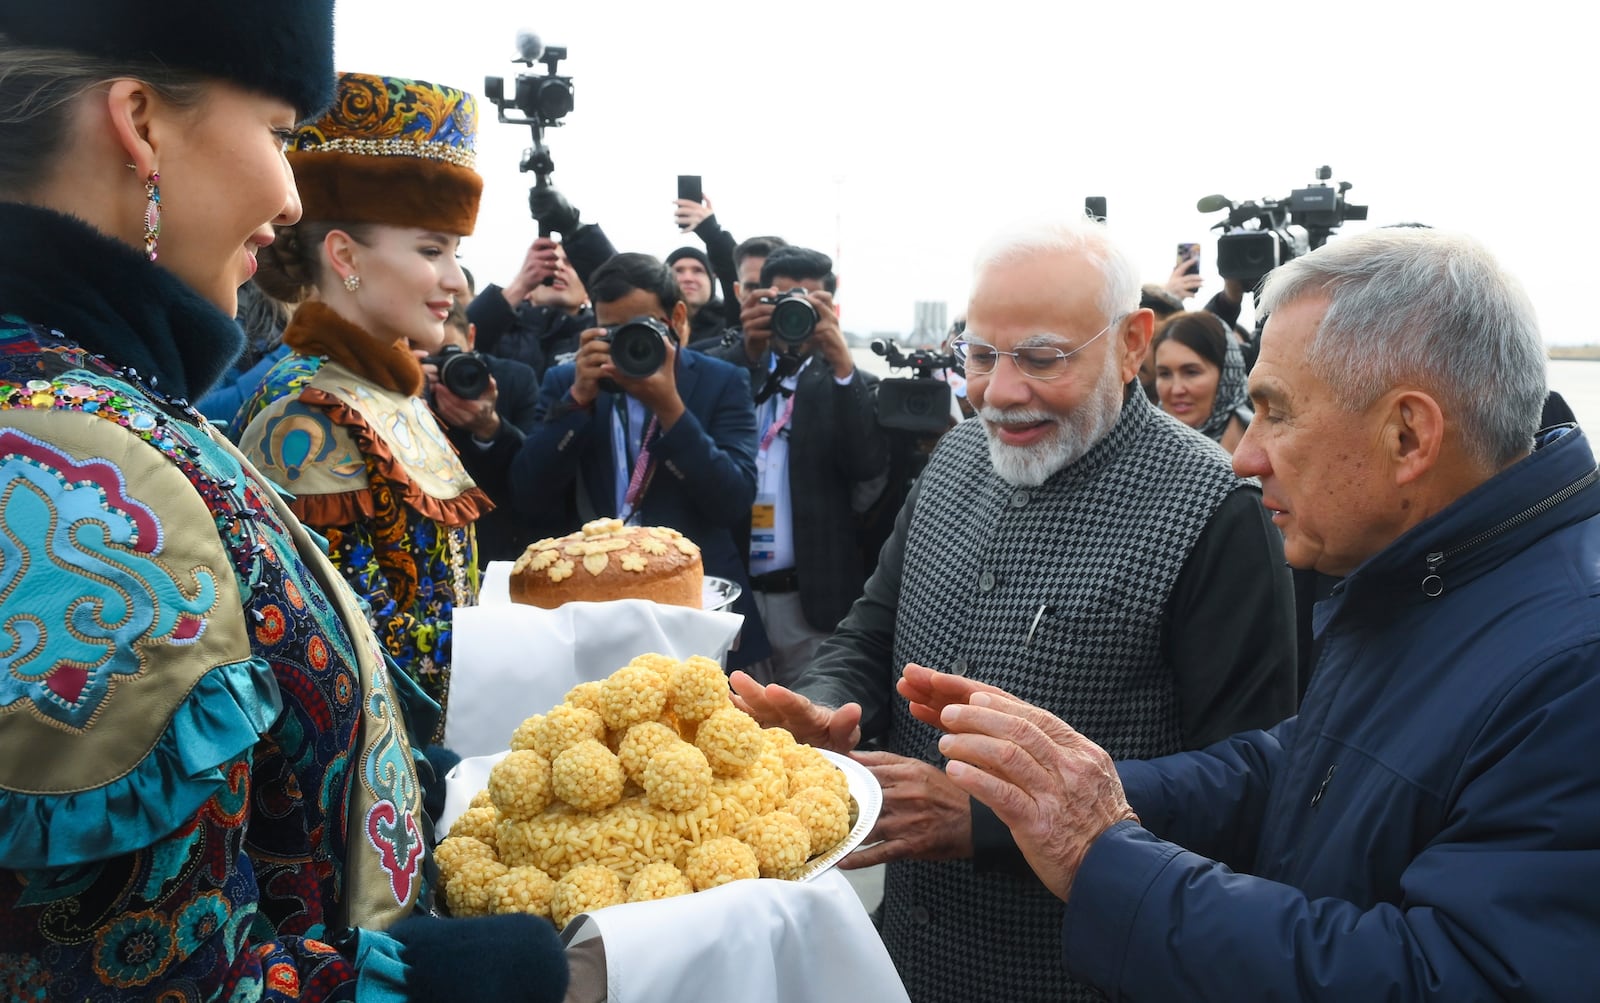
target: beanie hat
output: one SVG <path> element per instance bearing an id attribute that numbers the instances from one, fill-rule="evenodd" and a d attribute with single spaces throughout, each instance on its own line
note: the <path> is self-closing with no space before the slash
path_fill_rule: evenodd
<path id="1" fill-rule="evenodd" d="M 715 274 L 708 256 L 703 250 L 690 246 L 683 246 L 670 253 L 666 259 L 666 264 L 669 268 L 678 261 L 687 258 L 694 258 L 703 266 L 708 277 L 714 280 Z"/>
<path id="2" fill-rule="evenodd" d="M 0 34 L 22 46 L 68 50 L 105 59 L 160 64 L 220 79 L 286 100 L 304 118 L 326 109 L 334 93 L 332 0 L 279 0 L 225 3 L 218 0 L 165 0 L 158 8 L 125 0 L 62 0 L 31 2 L 0 3 Z"/>
<path id="3" fill-rule="evenodd" d="M 425 82 L 366 74 L 340 73 L 333 105 L 321 118 L 298 129 L 288 154 L 303 208 L 302 220 L 388 224 L 437 230 L 452 236 L 473 233 L 483 182 L 475 168 L 477 102 L 470 93 Z"/>

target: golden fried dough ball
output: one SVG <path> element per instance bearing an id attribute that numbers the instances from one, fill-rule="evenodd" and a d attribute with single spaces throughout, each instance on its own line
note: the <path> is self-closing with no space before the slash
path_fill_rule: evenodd
<path id="1" fill-rule="evenodd" d="M 527 718 L 514 730 L 509 743 L 509 748 L 514 751 L 529 749 L 537 750 L 536 731 L 546 715 L 536 714 Z"/>
<path id="2" fill-rule="evenodd" d="M 687 811 L 704 802 L 711 786 L 713 771 L 704 754 L 697 748 L 681 741 L 675 741 L 656 752 L 648 761 L 640 781 L 650 804 L 671 811 Z"/>
<path id="3" fill-rule="evenodd" d="M 439 891 L 443 892 L 454 874 L 460 862 L 469 857 L 478 857 L 491 860 L 496 859 L 495 847 L 477 838 L 468 836 L 452 836 L 440 842 L 434 850 L 434 856 L 439 872 Z"/>
<path id="4" fill-rule="evenodd" d="M 627 886 L 627 902 L 638 902 L 662 899 L 691 893 L 695 890 L 689 879 L 672 863 L 661 862 L 648 865 L 638 871 Z"/>
<path id="5" fill-rule="evenodd" d="M 684 744 L 674 730 L 659 722 L 652 721 L 634 725 L 628 729 L 619 746 L 617 754 L 629 779 L 639 783 L 649 759 L 659 750 L 673 744 Z"/>
<path id="6" fill-rule="evenodd" d="M 578 684 L 568 691 L 564 699 L 565 704 L 576 707 L 583 707 L 602 714 L 602 699 L 601 694 L 604 682 L 596 680 Z"/>
<path id="7" fill-rule="evenodd" d="M 535 747 L 537 752 L 553 763 L 560 753 L 584 740 L 593 739 L 604 743 L 606 736 L 604 723 L 598 712 L 590 709 L 564 704 L 553 707 L 540 723 L 535 733 Z"/>
<path id="8" fill-rule="evenodd" d="M 760 875 L 764 877 L 780 877 L 800 867 L 810 856 L 810 833 L 806 825 L 790 812 L 775 811 L 751 820 L 741 830 L 739 836 L 754 851 Z"/>
<path id="9" fill-rule="evenodd" d="M 507 873 L 493 880 L 490 885 L 490 911 L 497 914 L 514 913 L 524 913 L 550 918 L 554 881 L 537 867 L 524 866 L 509 869 Z"/>
<path id="10" fill-rule="evenodd" d="M 667 681 L 654 669 L 644 666 L 629 665 L 616 670 L 600 686 L 598 709 L 607 727 L 620 733 L 637 724 L 658 719 L 665 710 L 669 694 Z"/>
<path id="11" fill-rule="evenodd" d="M 718 662 L 702 656 L 693 656 L 673 667 L 670 680 L 671 692 L 670 708 L 685 724 L 693 724 L 704 720 L 723 707 L 731 706 L 730 692 L 727 678 Z"/>
<path id="12" fill-rule="evenodd" d="M 747 773 L 768 746 L 761 728 L 753 718 L 731 705 L 712 712 L 700 725 L 696 733 L 695 746 L 703 753 L 717 776 L 723 778 L 742 776 Z"/>
<path id="13" fill-rule="evenodd" d="M 759 866 L 753 848 L 740 840 L 729 835 L 709 840 L 689 851 L 684 873 L 698 892 L 736 880 L 753 879 L 759 877 Z"/>
<path id="14" fill-rule="evenodd" d="M 509 869 L 497 860 L 476 856 L 468 856 L 458 862 L 445 888 L 447 906 L 454 917 L 463 918 L 490 915 L 492 895 L 491 887 L 495 880 L 507 874 Z"/>
<path id="15" fill-rule="evenodd" d="M 493 848 L 496 844 L 497 830 L 499 819 L 498 812 L 492 806 L 485 808 L 469 808 L 460 814 L 453 822 L 448 837 L 475 837 Z"/>
<path id="16" fill-rule="evenodd" d="M 563 928 L 579 914 L 628 901 L 624 885 L 616 874 L 604 866 L 590 864 L 574 868 L 555 883 L 551 903 L 552 919 L 558 929 Z"/>
<path id="17" fill-rule="evenodd" d="M 806 827 L 810 835 L 810 846 L 812 854 L 823 852 L 833 847 L 848 835 L 850 828 L 849 807 L 835 793 L 822 787 L 810 787 L 790 796 L 784 810 L 798 818 Z"/>
<path id="18" fill-rule="evenodd" d="M 550 761 L 532 750 L 512 751 L 491 769 L 487 789 L 493 805 L 503 818 L 518 820 L 532 819 L 548 807 L 553 798 Z"/>
<path id="19" fill-rule="evenodd" d="M 615 804 L 621 799 L 626 779 L 622 766 L 617 757 L 599 741 L 588 739 L 574 745 L 557 755 L 552 763 L 552 781 L 555 795 L 567 804 L 588 811 L 598 811 Z"/>

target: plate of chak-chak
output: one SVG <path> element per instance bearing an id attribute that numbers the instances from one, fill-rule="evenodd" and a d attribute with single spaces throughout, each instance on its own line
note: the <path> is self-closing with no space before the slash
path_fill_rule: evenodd
<path id="1" fill-rule="evenodd" d="M 846 756 L 798 743 L 782 728 L 764 728 L 732 703 L 722 665 L 709 658 L 642 655 L 602 679 L 574 686 L 561 704 L 521 722 L 509 740 L 511 751 L 491 761 L 482 784 L 436 851 L 445 906 L 455 917 L 521 911 L 548 916 L 560 927 L 581 913 L 610 905 L 667 898 L 754 877 L 806 882 L 824 873 L 865 841 L 882 809 L 882 788 L 867 768 Z"/>

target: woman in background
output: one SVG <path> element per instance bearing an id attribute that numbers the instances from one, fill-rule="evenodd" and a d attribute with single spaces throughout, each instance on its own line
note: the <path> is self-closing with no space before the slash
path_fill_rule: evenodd
<path id="1" fill-rule="evenodd" d="M 1162 410 L 1213 439 L 1231 454 L 1252 418 L 1246 387 L 1246 374 L 1240 348 L 1222 320 L 1208 311 L 1176 313 L 1161 323 L 1152 340 L 1156 374 L 1156 389 Z"/>
<path id="2" fill-rule="evenodd" d="M 349 590 L 293 515 L 192 406 L 240 351 L 235 292 L 256 270 L 257 256 L 301 210 L 283 150 L 296 122 L 332 97 L 332 0 L 239 4 L 175 0 L 156 10 L 115 0 L 0 5 L 0 416 L 0 750 L 0 987 L 8 1000 L 336 1000 L 372 1000 L 561 999 L 567 975 L 552 929 L 533 916 L 451 921 L 413 915 L 426 905 L 426 815 L 406 715 L 425 726 L 431 704 L 390 670 Z"/>
<path id="3" fill-rule="evenodd" d="M 473 231 L 482 184 L 473 164 L 477 108 L 471 94 L 418 81 L 344 72 L 332 110 L 295 134 L 289 153 L 304 208 L 299 223 L 278 226 L 276 242 L 263 253 L 257 283 L 271 295 L 299 304 L 282 338 L 293 352 L 274 367 L 238 417 L 241 448 L 265 475 L 294 496 L 291 506 L 302 521 L 327 537 L 333 562 L 370 608 L 369 617 L 386 652 L 447 711 L 453 610 L 477 602 L 478 568 L 473 522 L 493 506 L 468 475 L 424 398 L 424 372 L 415 353 L 437 354 L 445 342 L 445 323 L 455 299 L 467 297 L 467 284 L 456 258 L 460 238 Z"/>

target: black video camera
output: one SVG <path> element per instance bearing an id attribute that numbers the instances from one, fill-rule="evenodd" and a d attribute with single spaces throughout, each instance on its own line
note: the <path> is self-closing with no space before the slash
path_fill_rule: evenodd
<path id="1" fill-rule="evenodd" d="M 608 326 L 602 339 L 610 345 L 610 357 L 618 372 L 632 378 L 645 378 L 659 370 L 669 357 L 668 342 L 676 340 L 670 327 L 658 318 L 642 315 L 616 325 Z"/>
<path id="2" fill-rule="evenodd" d="M 476 400 L 488 389 L 491 375 L 487 362 L 482 355 L 474 351 L 465 350 L 456 345 L 444 345 L 438 354 L 421 359 L 422 363 L 436 365 L 439 382 L 457 396 L 465 400 Z"/>
<path id="3" fill-rule="evenodd" d="M 1217 244 L 1216 264 L 1219 272 L 1225 279 L 1238 279 L 1254 287 L 1274 268 L 1323 245 L 1335 230 L 1348 220 L 1367 220 L 1368 206 L 1347 203 L 1344 196 L 1353 184 L 1340 181 L 1336 189 L 1325 183 L 1332 177 L 1331 167 L 1323 166 L 1316 171 L 1317 183 L 1292 191 L 1288 199 L 1235 202 L 1223 195 L 1206 196 L 1198 201 L 1197 210 L 1207 213 L 1227 208 L 1228 216 L 1211 228 L 1224 230 Z"/>
<path id="4" fill-rule="evenodd" d="M 912 369 L 916 375 L 911 378 L 886 378 L 879 381 L 877 392 L 877 412 L 879 424 L 886 428 L 905 431 L 920 435 L 940 435 L 951 426 L 951 388 L 946 381 L 932 375 L 935 370 L 948 369 L 964 372 L 960 362 L 954 355 L 919 349 L 905 354 L 893 340 L 879 339 L 871 343 L 872 352 L 885 358 L 891 369 Z"/>
<path id="5" fill-rule="evenodd" d="M 571 77 L 557 74 L 560 60 L 567 58 L 567 49 L 561 46 L 544 47 L 537 35 L 520 31 L 517 37 L 518 56 L 513 60 L 531 68 L 535 62 L 544 62 L 546 74 L 519 74 L 514 82 L 514 94 L 507 98 L 503 77 L 485 77 L 485 95 L 497 108 L 497 119 L 503 123 L 528 125 L 532 132 L 532 146 L 524 151 L 519 167 L 520 172 L 535 174 L 536 182 L 530 194 L 530 209 L 534 191 L 550 188 L 549 179 L 554 169 L 553 158 L 543 142 L 544 130 L 562 125 L 562 119 L 574 108 L 574 91 Z M 515 118 L 509 113 L 514 108 L 521 116 Z M 542 225 L 541 236 L 551 236 Z"/>
<path id="6" fill-rule="evenodd" d="M 789 348 L 797 347 L 808 339 L 814 332 L 819 316 L 814 305 L 810 302 L 807 291 L 801 287 L 795 287 L 774 296 L 761 298 L 761 303 L 773 305 L 770 325 L 773 336 Z"/>

